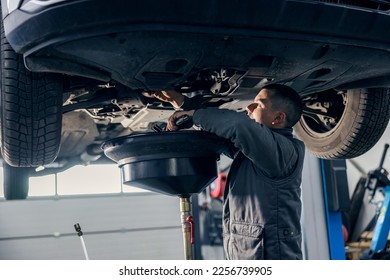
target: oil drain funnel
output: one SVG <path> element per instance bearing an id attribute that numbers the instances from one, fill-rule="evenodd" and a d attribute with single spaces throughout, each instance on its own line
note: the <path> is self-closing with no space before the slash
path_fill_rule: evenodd
<path id="1" fill-rule="evenodd" d="M 122 183 L 167 195 L 179 197 L 184 246 L 185 259 L 193 259 L 192 247 L 194 242 L 194 223 L 192 219 L 190 198 L 192 194 L 199 193 L 217 178 L 218 173 L 217 164 L 220 154 L 224 152 L 228 145 L 228 141 L 211 133 L 201 131 L 187 130 L 187 131 L 135 133 L 105 142 L 102 147 L 106 156 L 117 163 L 121 170 Z"/>

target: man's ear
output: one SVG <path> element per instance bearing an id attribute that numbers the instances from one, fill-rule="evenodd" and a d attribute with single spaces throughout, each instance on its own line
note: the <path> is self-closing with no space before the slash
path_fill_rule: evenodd
<path id="1" fill-rule="evenodd" d="M 281 111 L 282 112 L 278 112 L 275 117 L 272 123 L 274 125 L 284 125 L 286 122 L 286 113 Z"/>

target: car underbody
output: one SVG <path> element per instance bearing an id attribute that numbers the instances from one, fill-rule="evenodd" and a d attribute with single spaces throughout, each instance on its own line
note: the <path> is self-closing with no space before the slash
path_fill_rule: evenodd
<path id="1" fill-rule="evenodd" d="M 210 106 L 245 111 L 246 104 L 268 83 L 281 83 L 294 88 L 301 96 L 304 106 L 304 113 L 294 132 L 304 141 L 308 150 L 318 157 L 328 159 L 352 158 L 367 152 L 383 134 L 390 117 L 390 31 L 384 27 L 390 25 L 390 1 L 295 1 L 241 1 L 203 0 L 194 2 L 145 0 L 140 2 L 73 0 L 42 1 L 32 0 L 9 3 L 1 0 L 3 15 L 2 50 L 2 119 L 11 120 L 2 122 L 2 155 L 7 165 L 28 168 L 43 166 L 47 168 L 38 175 L 64 170 L 76 164 L 108 162 L 100 146 L 106 141 L 138 131 L 150 131 L 153 125 L 164 122 L 173 111 L 172 107 L 150 96 L 149 91 L 175 89 Z M 15 122 L 15 112 L 23 116 Z"/>

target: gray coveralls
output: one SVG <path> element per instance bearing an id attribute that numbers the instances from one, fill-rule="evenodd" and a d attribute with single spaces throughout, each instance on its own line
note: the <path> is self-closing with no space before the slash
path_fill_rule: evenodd
<path id="1" fill-rule="evenodd" d="M 224 109 L 208 108 L 196 110 L 192 121 L 204 130 L 214 133 L 219 136 L 229 139 L 239 151 L 236 155 L 230 169 L 224 196 L 223 224 L 224 234 L 224 248 L 227 259 L 302 259 L 301 241 L 302 242 L 300 221 L 301 213 L 300 185 L 304 156 L 304 146 L 303 142 L 292 137 L 292 128 L 278 129 L 271 129 L 250 119 L 247 115 Z"/>

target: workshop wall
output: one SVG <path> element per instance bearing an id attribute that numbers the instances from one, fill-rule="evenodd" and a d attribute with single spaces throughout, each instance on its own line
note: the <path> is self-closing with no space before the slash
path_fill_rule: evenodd
<path id="1" fill-rule="evenodd" d="M 31 260 L 35 259 L 44 260 L 54 259 L 58 260 L 85 259 L 80 240 L 74 228 L 74 224 L 79 223 L 84 234 L 84 239 L 90 259 L 139 259 L 183 259 L 183 251 L 179 204 L 179 198 L 151 193 L 135 193 L 131 194 L 105 195 L 101 196 L 74 196 L 55 198 L 31 198 L 20 201 L 0 201 L 0 259 L 16 260 L 20 259 Z"/>

